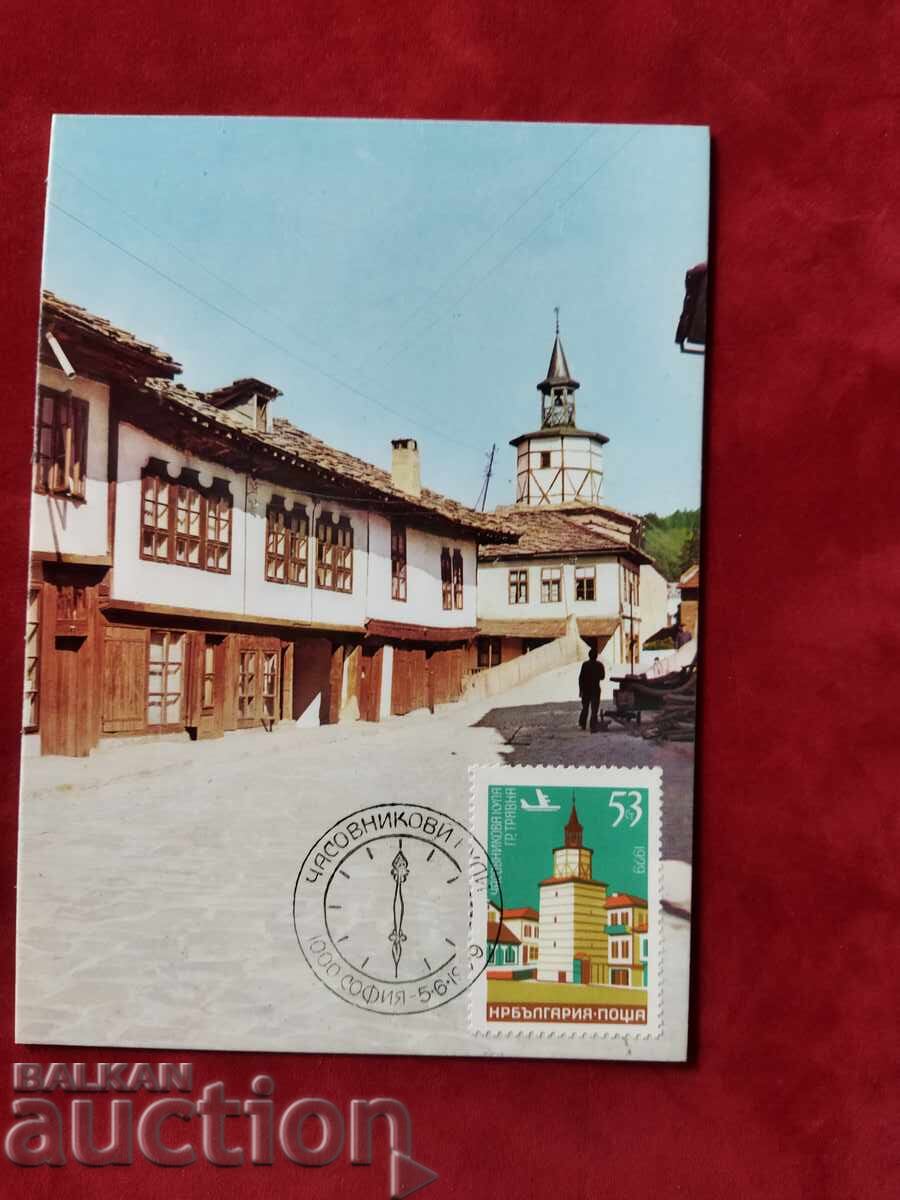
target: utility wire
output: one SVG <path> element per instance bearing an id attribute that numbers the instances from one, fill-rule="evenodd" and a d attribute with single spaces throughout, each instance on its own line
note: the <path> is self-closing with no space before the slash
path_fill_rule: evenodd
<path id="1" fill-rule="evenodd" d="M 211 269 L 177 243 L 168 238 L 123 207 L 116 201 L 68 167 L 61 163 L 54 163 L 53 170 L 60 170 L 119 212 L 129 220 L 177 253 L 255 308 L 275 318 L 289 332 L 311 346 L 329 354 L 334 354 L 333 350 L 288 324 L 279 313 L 267 305 L 256 299 L 226 278 Z"/>
<path id="2" fill-rule="evenodd" d="M 436 288 L 432 289 L 428 297 L 409 314 L 394 326 L 393 332 L 406 328 L 418 315 L 431 306 L 434 298 L 440 294 L 451 280 L 461 273 L 500 232 L 530 203 L 597 134 L 599 130 L 595 129 L 578 144 L 573 151 L 556 166 L 553 171 L 542 180 L 540 184 L 479 243 L 466 258 L 448 273 Z M 362 371 L 365 367 L 388 343 L 389 339 L 384 340 L 363 361 L 356 369 Z"/>
<path id="3" fill-rule="evenodd" d="M 592 172 L 501 258 L 451 302 L 450 309 L 439 315 L 427 326 L 400 346 L 391 357 L 384 360 L 382 366 L 386 367 L 439 324 L 447 318 L 449 312 L 504 265 L 524 245 L 616 158 L 641 133 L 639 128 L 622 143 Z"/>
<path id="4" fill-rule="evenodd" d="M 398 410 L 296 354 L 281 343 L 248 325 L 227 311 L 188 287 L 175 278 L 129 250 L 53 200 L 49 200 L 48 204 L 76 223 L 194 299 L 247 332 L 260 339 L 310 370 L 343 388 L 362 399 L 382 409 L 440 437 L 444 440 L 474 451 L 480 448 L 464 442 L 420 420 Z"/>

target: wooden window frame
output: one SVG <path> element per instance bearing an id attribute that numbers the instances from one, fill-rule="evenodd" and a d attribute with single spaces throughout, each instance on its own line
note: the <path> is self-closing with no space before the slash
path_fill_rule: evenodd
<path id="1" fill-rule="evenodd" d="M 306 507 L 295 506 L 288 512 L 280 496 L 273 496 L 267 510 L 265 569 L 265 579 L 269 582 L 304 587 L 308 586 L 309 546 L 309 519 Z"/>
<path id="2" fill-rule="evenodd" d="M 562 599 L 562 568 L 552 567 L 541 568 L 541 603 L 559 603 Z M 553 590 L 557 591 L 555 597 L 551 594 Z"/>
<path id="3" fill-rule="evenodd" d="M 404 522 L 392 519 L 390 527 L 391 551 L 391 599 L 400 602 L 407 602 L 408 589 L 407 532 Z"/>
<path id="4" fill-rule="evenodd" d="M 207 638 L 204 638 L 201 650 L 201 667 L 200 692 L 201 710 L 205 715 L 215 712 L 216 688 L 216 645 Z"/>
<path id="5" fill-rule="evenodd" d="M 453 604 L 452 561 L 450 548 L 445 546 L 441 550 L 441 573 L 442 595 L 442 608 L 446 611 L 452 610 Z"/>
<path id="6" fill-rule="evenodd" d="M 139 555 L 142 560 L 225 574 L 231 574 L 233 518 L 233 503 L 225 480 L 215 479 L 212 488 L 201 488 L 196 470 L 185 468 L 177 479 L 171 478 L 160 460 L 152 459 L 142 473 L 139 542 Z"/>
<path id="7" fill-rule="evenodd" d="M 188 635 L 184 631 L 158 628 L 154 628 L 149 630 L 148 643 L 146 705 L 146 726 L 148 730 L 161 730 L 182 728 L 184 724 L 186 696 L 187 660 L 190 644 Z M 151 722 L 150 718 L 151 696 L 159 696 L 160 718 L 168 715 L 169 702 L 167 696 L 178 695 L 179 713 L 177 722 L 167 721 Z M 151 692 L 151 668 L 155 665 L 150 653 L 150 648 L 154 643 L 154 636 L 162 636 L 163 656 L 161 660 L 160 689 L 157 693 Z M 177 693 L 170 690 L 168 686 L 170 668 L 174 665 L 170 661 L 169 649 L 173 639 L 178 639 L 181 649 L 181 657 L 177 664 L 180 677 L 180 686 Z"/>
<path id="8" fill-rule="evenodd" d="M 575 567 L 575 600 L 579 602 L 592 602 L 596 600 L 596 565 L 591 566 Z M 579 594 L 581 592 L 586 594 Z"/>
<path id="9" fill-rule="evenodd" d="M 40 494 L 59 495 L 75 500 L 85 500 L 86 489 L 88 444 L 89 402 L 70 393 L 43 387 L 39 389 L 36 415 L 33 489 Z"/>
<path id="10" fill-rule="evenodd" d="M 500 664 L 502 660 L 502 643 L 500 637 L 482 636 L 477 639 L 477 669 L 489 669 Z"/>
<path id="11" fill-rule="evenodd" d="M 462 611 L 464 607 L 464 562 L 462 552 L 459 548 L 454 548 L 452 552 L 452 575 L 453 609 Z"/>
<path id="12" fill-rule="evenodd" d="M 259 652 L 257 648 L 243 648 L 238 651 L 237 705 L 237 715 L 238 721 L 255 719 L 256 715 L 256 706 L 259 672 Z M 251 665 L 250 669 L 245 669 L 245 660 L 249 660 Z"/>
<path id="13" fill-rule="evenodd" d="M 282 649 L 277 645 L 242 644 L 238 646 L 235 685 L 235 711 L 238 728 L 248 728 L 257 723 L 270 726 L 276 722 L 280 714 L 282 675 Z"/>
<path id="14" fill-rule="evenodd" d="M 529 572 L 527 568 L 508 569 L 508 604 L 513 605 L 528 604 L 529 580 Z"/>
<path id="15" fill-rule="evenodd" d="M 336 523 L 330 511 L 323 511 L 316 524 L 316 572 L 315 585 L 317 589 L 333 591 L 343 594 L 351 594 L 353 590 L 353 565 L 354 543 L 353 528 L 349 517 L 343 514 Z"/>

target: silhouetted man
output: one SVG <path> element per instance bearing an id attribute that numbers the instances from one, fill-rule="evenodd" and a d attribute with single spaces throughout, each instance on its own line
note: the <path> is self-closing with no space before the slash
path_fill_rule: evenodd
<path id="1" fill-rule="evenodd" d="M 583 663 L 579 676 L 579 692 L 582 703 L 579 725 L 583 731 L 586 727 L 588 712 L 590 708 L 590 728 L 593 733 L 598 730 L 597 718 L 600 699 L 601 682 L 605 677 L 605 671 L 603 665 L 597 661 L 597 650 L 593 648 L 589 650 L 588 660 Z"/>

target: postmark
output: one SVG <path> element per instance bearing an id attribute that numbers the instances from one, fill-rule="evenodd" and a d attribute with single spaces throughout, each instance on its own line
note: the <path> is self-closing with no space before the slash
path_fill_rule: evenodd
<path id="1" fill-rule="evenodd" d="M 462 995 L 483 974 L 490 956 L 482 928 L 488 893 L 502 906 L 501 881 L 484 845 L 464 824 L 445 813 L 419 804 L 383 803 L 349 813 L 323 834 L 306 854 L 295 881 L 293 901 L 294 929 L 303 958 L 322 984 L 342 1000 L 368 1011 L 391 1016 L 436 1010 Z"/>
<path id="2" fill-rule="evenodd" d="M 472 825 L 485 840 L 502 889 L 503 902 L 486 890 L 483 931 L 488 964 L 469 996 L 469 1026 L 473 1032 L 491 1035 L 541 1034 L 657 1037 L 660 1033 L 663 959 L 660 887 L 661 769 L 652 767 L 472 767 Z"/>

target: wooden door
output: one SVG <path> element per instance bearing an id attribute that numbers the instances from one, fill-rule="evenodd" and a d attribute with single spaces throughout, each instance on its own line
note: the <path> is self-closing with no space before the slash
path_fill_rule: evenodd
<path id="1" fill-rule="evenodd" d="M 394 654 L 391 712 L 396 715 L 402 715 L 416 709 L 426 707 L 428 703 L 428 669 L 425 650 L 395 648 Z"/>
<path id="2" fill-rule="evenodd" d="M 145 729 L 147 724 L 148 654 L 149 630 L 142 628 L 108 625 L 105 630 L 103 657 L 102 716 L 103 733 L 136 732 Z"/>
<path id="3" fill-rule="evenodd" d="M 247 728 L 259 724 L 273 724 L 280 718 L 281 700 L 281 645 L 279 639 L 267 638 L 239 637 L 237 641 L 236 710 L 236 723 L 238 728 Z"/>
<path id="4" fill-rule="evenodd" d="M 226 651 L 224 635 L 198 634 L 196 638 L 196 649 L 193 657 L 195 677 L 192 689 L 195 705 L 194 723 L 197 738 L 204 740 L 223 737 L 225 727 L 225 665 Z"/>
<path id="5" fill-rule="evenodd" d="M 383 671 L 383 647 L 374 647 L 366 645 L 363 649 L 360 671 L 360 719 L 375 722 L 380 721 L 380 706 Z"/>

